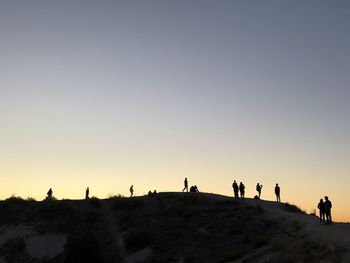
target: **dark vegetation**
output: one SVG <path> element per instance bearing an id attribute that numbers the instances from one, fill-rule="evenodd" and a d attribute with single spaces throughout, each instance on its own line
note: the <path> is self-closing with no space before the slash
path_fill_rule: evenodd
<path id="1" fill-rule="evenodd" d="M 271 218 L 265 210 L 259 205 L 261 201 L 247 203 L 240 200 L 207 194 L 195 193 L 166 193 L 142 197 L 128 198 L 117 196 L 104 200 L 94 198 L 79 201 L 67 200 L 46 200 L 40 202 L 13 197 L 0 202 L 0 225 L 29 225 L 38 233 L 67 233 L 67 240 L 64 252 L 55 258 L 40 259 L 29 259 L 23 239 L 8 240 L 0 249 L 0 254 L 9 262 L 67 263 L 76 262 L 122 262 L 121 252 L 116 249 L 115 238 L 108 225 L 114 222 L 124 243 L 126 256 L 131 256 L 147 250 L 148 254 L 139 258 L 141 262 L 231 262 L 238 260 L 243 262 L 277 262 L 338 262 L 337 251 L 334 245 L 327 243 L 305 233 L 300 222 L 281 218 Z M 303 213 L 298 207 L 288 204 L 282 204 L 275 208 L 294 213 Z M 107 219 L 106 208 L 113 220 Z"/>
<path id="2" fill-rule="evenodd" d="M 265 217 L 263 209 L 259 206 L 259 202 L 254 205 L 248 205 L 242 202 L 226 198 L 214 198 L 210 195 L 204 194 L 185 194 L 181 195 L 168 193 L 148 197 L 128 199 L 113 199 L 113 208 L 120 227 L 124 233 L 125 245 L 128 253 L 134 253 L 140 250 L 147 248 L 152 250 L 154 257 L 145 262 L 227 262 L 244 259 L 248 262 L 253 262 L 267 254 L 272 256 L 265 262 L 288 262 L 283 260 L 288 257 L 290 262 L 318 262 L 327 258 L 331 262 L 336 259 L 333 247 L 319 241 L 315 241 L 310 237 L 305 238 L 302 229 L 302 225 L 297 222 L 278 219 L 272 220 Z M 292 205 L 286 204 L 283 208 L 290 212 L 303 213 L 300 209 Z M 322 253 L 316 254 L 320 248 Z M 285 239 L 291 243 L 286 244 Z"/>

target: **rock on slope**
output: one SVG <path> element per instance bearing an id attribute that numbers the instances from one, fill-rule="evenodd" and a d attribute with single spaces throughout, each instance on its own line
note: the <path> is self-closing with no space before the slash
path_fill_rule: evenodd
<path id="1" fill-rule="evenodd" d="M 331 226 L 320 226 L 314 216 L 305 215 L 297 208 L 291 205 L 250 199 L 240 200 L 218 195 L 197 193 L 162 193 L 151 196 L 128 198 L 113 198 L 105 200 L 94 199 L 77 201 L 69 200 L 34 202 L 14 198 L 0 202 L 0 262 L 38 262 L 42 263 L 71 262 L 186 262 L 339 262 L 348 260 L 345 243 L 337 243 L 337 237 L 329 238 L 327 232 L 332 227 L 340 227 L 335 224 Z M 348 231 L 350 226 L 344 225 L 342 229 Z M 39 253 L 42 244 L 42 251 L 50 251 L 50 253 Z M 33 245 L 33 240 L 42 241 Z"/>

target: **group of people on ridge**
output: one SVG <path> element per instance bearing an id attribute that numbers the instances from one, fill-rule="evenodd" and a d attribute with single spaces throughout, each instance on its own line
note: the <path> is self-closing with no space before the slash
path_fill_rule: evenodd
<path id="1" fill-rule="evenodd" d="M 235 198 L 239 198 L 239 193 L 240 195 L 240 197 L 243 198 L 245 197 L 245 186 L 241 181 L 239 185 L 237 183 L 235 179 L 232 185 L 232 186 Z M 259 183 L 257 183 L 256 188 L 257 193 L 258 191 L 258 195 L 256 195 L 255 194 L 254 199 L 260 199 L 261 197 L 261 192 L 263 187 L 264 186 Z M 280 195 L 280 188 L 278 184 L 276 184 L 275 189 L 274 188 L 277 202 L 281 202 Z"/>
<path id="2" fill-rule="evenodd" d="M 324 196 L 325 201 L 321 198 L 318 204 L 317 208 L 319 209 L 320 221 L 321 223 L 330 224 L 332 223 L 331 211 L 332 205 L 331 201 L 329 200 L 328 196 Z M 238 185 L 235 179 L 232 185 L 235 198 L 245 198 L 245 186 L 241 181 Z M 183 193 L 186 189 L 186 192 L 199 192 L 198 187 L 195 185 L 188 188 L 188 180 L 189 179 L 185 178 L 184 183 L 184 187 L 182 191 Z M 276 201 L 281 203 L 280 192 L 280 188 L 277 182 L 274 190 L 276 197 Z M 261 193 L 263 185 L 257 182 L 256 190 L 259 194 L 254 196 L 254 199 L 261 199 Z M 47 199 L 53 199 L 53 191 L 51 187 L 47 193 Z M 90 191 L 88 186 L 85 192 L 85 199 L 89 199 L 89 195 Z M 134 193 L 133 184 L 129 189 L 130 193 L 130 197 L 132 197 Z M 152 195 L 157 193 L 155 189 L 154 192 L 149 191 L 148 195 Z"/>
<path id="3" fill-rule="evenodd" d="M 183 193 L 186 189 L 186 192 L 199 192 L 198 187 L 195 185 L 191 186 L 189 190 L 188 187 L 188 181 L 186 177 L 184 180 L 184 187 L 182 191 Z"/>

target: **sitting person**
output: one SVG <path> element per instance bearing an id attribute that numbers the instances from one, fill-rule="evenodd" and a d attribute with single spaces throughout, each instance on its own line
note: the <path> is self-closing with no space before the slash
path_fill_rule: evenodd
<path id="1" fill-rule="evenodd" d="M 195 185 L 190 187 L 190 192 L 199 192 L 198 189 L 199 188 Z"/>

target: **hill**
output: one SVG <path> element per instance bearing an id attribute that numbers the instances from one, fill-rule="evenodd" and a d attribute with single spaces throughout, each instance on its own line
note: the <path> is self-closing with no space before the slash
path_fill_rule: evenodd
<path id="1" fill-rule="evenodd" d="M 17 198 L 12 198 L 0 202 L 0 263 L 33 262 L 37 263 L 104 262 L 112 263 L 117 262 L 235 262 L 350 262 L 349 251 L 350 224 L 321 225 L 315 216 L 305 214 L 296 207 L 288 204 L 249 199 L 237 199 L 219 195 L 200 193 L 161 193 L 156 195 L 130 198 L 113 198 L 101 200 L 95 198 L 88 200 L 47 200 L 39 202 Z"/>

